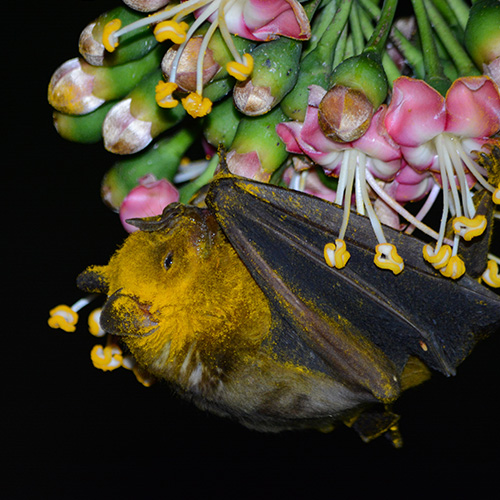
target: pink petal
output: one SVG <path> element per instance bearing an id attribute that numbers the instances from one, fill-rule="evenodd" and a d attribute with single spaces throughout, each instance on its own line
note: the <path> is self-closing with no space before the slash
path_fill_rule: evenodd
<path id="1" fill-rule="evenodd" d="M 259 156 L 257 152 L 253 151 L 246 153 L 238 153 L 234 150 L 230 150 L 226 157 L 227 164 L 229 169 L 233 174 L 263 182 L 268 182 L 271 174 L 263 170 Z"/>
<path id="2" fill-rule="evenodd" d="M 435 183 L 434 179 L 428 172 L 420 173 L 411 168 L 409 165 L 406 165 L 398 172 L 392 184 L 391 194 L 398 202 L 403 203 L 420 200 L 429 193 Z"/>
<path id="3" fill-rule="evenodd" d="M 179 194 L 176 188 L 170 182 L 165 179 L 157 180 L 152 174 L 139 179 L 139 185 L 132 189 L 123 201 L 120 207 L 120 219 L 126 231 L 130 233 L 139 229 L 125 222 L 127 219 L 149 217 L 159 215 L 163 212 L 164 207 L 179 200 Z"/>
<path id="4" fill-rule="evenodd" d="M 303 125 L 302 123 L 296 121 L 292 122 L 287 122 L 279 123 L 276 128 L 276 132 L 281 139 L 285 145 L 288 152 L 298 154 L 302 154 L 303 152 L 299 144 L 298 139 L 300 135 Z"/>
<path id="5" fill-rule="evenodd" d="M 476 77 L 465 77 L 456 79 L 446 94 L 446 109 L 447 113 L 446 132 L 467 137 L 481 137 L 486 138 L 495 134 L 500 128 L 500 95 L 495 84 L 489 77 L 483 76 Z"/>
<path id="6" fill-rule="evenodd" d="M 394 81 L 393 94 L 385 119 L 385 125 L 390 136 L 401 146 L 415 147 L 425 143 L 444 131 L 446 117 L 444 99 L 439 93 L 423 81 L 401 76 Z"/>
<path id="7" fill-rule="evenodd" d="M 250 40 L 261 41 L 268 41 L 283 36 L 301 40 L 308 40 L 311 35 L 309 20 L 301 4 L 296 0 L 236 0 L 226 13 L 225 18 L 228 29 L 232 33 Z M 218 16 L 217 12 L 208 18 L 212 23 Z M 197 17 L 207 7 L 195 11 Z"/>
<path id="8" fill-rule="evenodd" d="M 296 0 L 248 0 L 244 3 L 243 14 L 244 22 L 256 40 L 267 41 L 274 39 L 281 35 L 292 38 L 301 40 L 305 40 L 309 39 L 311 35 L 309 22 L 306 14 L 300 3 Z"/>
<path id="9" fill-rule="evenodd" d="M 427 142 L 421 146 L 415 147 L 401 147 L 401 151 L 404 158 L 412 167 L 419 171 L 427 170 L 438 165 L 437 153 L 433 142 Z"/>
<path id="10" fill-rule="evenodd" d="M 353 147 L 362 151 L 368 155 L 383 161 L 388 162 L 401 158 L 401 152 L 399 147 L 387 133 L 384 124 L 384 120 L 387 109 L 386 105 L 382 105 L 373 116 L 369 127 L 364 135 L 357 140 L 353 142 Z"/>

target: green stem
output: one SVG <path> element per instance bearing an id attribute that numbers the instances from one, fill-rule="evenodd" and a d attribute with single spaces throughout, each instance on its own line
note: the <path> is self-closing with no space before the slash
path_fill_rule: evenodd
<path id="1" fill-rule="evenodd" d="M 310 52 L 314 50 L 331 23 L 335 15 L 339 3 L 335 0 L 332 0 L 320 11 L 314 17 L 311 27 L 311 38 L 308 42 L 304 44 L 304 49 L 302 52 L 302 59 Z M 312 17 L 308 18 L 312 20 Z"/>
<path id="2" fill-rule="evenodd" d="M 422 48 L 425 74 L 426 81 L 437 90 L 444 95 L 451 84 L 444 74 L 434 41 L 432 28 L 427 16 L 423 0 L 412 0 L 413 7 L 418 26 Z"/>
<path id="3" fill-rule="evenodd" d="M 333 69 L 345 59 L 347 42 L 348 28 L 346 25 L 343 30 L 339 39 L 336 46 L 334 59 L 332 67 Z"/>
<path id="4" fill-rule="evenodd" d="M 455 38 L 452 32 L 439 12 L 433 4 L 428 0 L 424 0 L 426 7 L 435 30 L 451 58 L 455 64 L 460 75 L 465 76 L 477 76 L 481 74 L 477 69 L 472 61 L 463 47 Z"/>
<path id="5" fill-rule="evenodd" d="M 378 19 L 380 15 L 380 8 L 375 4 L 374 4 L 372 0 L 358 0 L 358 2 L 370 15 L 373 19 Z"/>
<path id="6" fill-rule="evenodd" d="M 422 79 L 425 77 L 424 65 L 422 52 L 406 38 L 398 28 L 393 27 L 391 37 L 397 48 L 403 55 L 408 63 L 412 68 L 417 78 Z"/>
<path id="7" fill-rule="evenodd" d="M 362 31 L 366 41 L 370 39 L 373 33 L 374 27 L 373 27 L 371 14 L 364 9 L 360 7 L 358 9 L 360 22 Z"/>
<path id="8" fill-rule="evenodd" d="M 388 80 L 389 84 L 392 89 L 392 84 L 394 80 L 401 76 L 401 74 L 395 62 L 394 62 L 386 51 L 382 56 L 382 64 Z"/>
<path id="9" fill-rule="evenodd" d="M 348 20 L 353 1 L 351 0 L 341 0 L 332 23 L 326 31 L 317 46 L 318 53 L 322 55 L 323 60 L 328 65 L 332 66 L 335 53 L 335 48 L 337 43 Z"/>
<path id="10" fill-rule="evenodd" d="M 391 30 L 392 25 L 398 2 L 398 0 L 385 0 L 380 15 L 379 20 L 370 39 L 367 44 L 365 50 L 375 51 L 380 57 L 385 49 L 387 38 Z"/>
<path id="11" fill-rule="evenodd" d="M 446 0 L 450 8 L 454 13 L 456 17 L 460 27 L 464 30 L 469 16 L 469 7 L 465 1 L 461 0 Z"/>
<path id="12" fill-rule="evenodd" d="M 219 162 L 219 157 L 216 153 L 211 159 L 206 169 L 199 177 L 183 186 L 179 190 L 180 202 L 187 204 L 191 199 L 201 188 L 209 183 L 212 179 L 214 175 L 217 166 Z"/>
<path id="13" fill-rule="evenodd" d="M 432 0 L 435 7 L 438 10 L 445 20 L 449 27 L 455 30 L 457 35 L 459 38 L 463 37 L 463 27 L 461 27 L 458 19 L 454 11 L 450 6 L 448 0 Z"/>
<path id="14" fill-rule="evenodd" d="M 355 2 L 352 6 L 349 17 L 349 25 L 351 34 L 353 41 L 354 51 L 356 55 L 360 54 L 364 50 L 365 42 L 359 16 L 358 7 Z"/>

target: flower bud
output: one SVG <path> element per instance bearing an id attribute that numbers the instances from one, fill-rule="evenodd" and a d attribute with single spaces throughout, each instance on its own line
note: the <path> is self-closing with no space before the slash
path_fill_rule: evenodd
<path id="1" fill-rule="evenodd" d="M 480 0 L 473 3 L 469 13 L 469 18 L 466 26 L 464 38 L 465 46 L 474 61 L 479 68 L 482 68 L 483 64 L 488 64 L 500 56 L 500 2 L 497 0 Z"/>
<path id="2" fill-rule="evenodd" d="M 175 81 L 180 90 L 187 92 L 195 92 L 197 88 L 197 63 L 201 46 L 203 41 L 203 36 L 198 36 L 190 39 L 184 48 L 180 57 L 176 68 Z M 220 66 L 214 59 L 211 48 L 207 48 L 203 60 L 203 86 L 212 80 L 219 70 Z M 179 49 L 179 45 L 173 45 L 166 53 L 162 60 L 161 67 L 163 74 L 169 79 L 174 59 Z"/>
<path id="3" fill-rule="evenodd" d="M 318 121 L 323 133 L 329 138 L 335 141 L 342 142 L 351 142 L 359 138 L 365 133 L 369 126 L 373 112 L 373 106 L 365 94 L 358 90 L 340 85 L 335 85 L 324 96 L 319 105 Z"/>
<path id="4" fill-rule="evenodd" d="M 155 176 L 150 174 L 140 179 L 138 186 L 131 190 L 125 198 L 120 208 L 120 219 L 126 231 L 130 233 L 138 230 L 138 228 L 127 223 L 126 219 L 149 217 L 160 215 L 165 207 L 171 203 L 179 201 L 179 194 L 176 188 L 170 182 L 165 179 L 157 180 Z"/>
<path id="5" fill-rule="evenodd" d="M 135 10 L 143 12 L 152 12 L 157 10 L 163 7 L 168 4 L 169 0 L 123 0 L 124 3 L 129 7 Z"/>
<path id="6" fill-rule="evenodd" d="M 345 60 L 334 69 L 332 76 L 331 83 L 335 85 L 343 85 L 359 91 L 364 94 L 371 103 L 375 110 L 385 101 L 389 88 L 387 78 L 379 57 L 374 53 L 370 53 L 352 57 Z"/>

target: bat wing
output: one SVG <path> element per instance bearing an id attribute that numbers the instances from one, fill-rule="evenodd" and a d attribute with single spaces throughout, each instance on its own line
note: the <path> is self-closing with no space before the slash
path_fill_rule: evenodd
<path id="1" fill-rule="evenodd" d="M 404 271 L 395 277 L 390 271 L 378 269 L 373 263 L 376 241 L 369 220 L 352 213 L 345 239 L 351 257 L 346 267 L 339 269 L 329 267 L 324 260 L 324 245 L 337 239 L 343 213 L 336 205 L 302 193 L 229 175 L 222 175 L 214 180 L 206 200 L 226 235 L 269 300 L 274 320 L 272 340 L 276 352 L 299 359 L 308 366 L 332 373 L 348 384 L 371 391 L 379 400 L 388 401 L 394 398 L 398 390 L 397 382 L 410 356 L 417 356 L 430 368 L 451 376 L 471 350 L 479 337 L 500 329 L 500 297 L 466 276 L 456 281 L 441 277 L 422 259 L 422 242 L 415 238 L 384 227 L 387 242 L 395 244 L 405 263 Z"/>

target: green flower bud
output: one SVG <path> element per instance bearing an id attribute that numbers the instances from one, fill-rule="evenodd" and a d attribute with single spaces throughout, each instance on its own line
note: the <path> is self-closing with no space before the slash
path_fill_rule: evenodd
<path id="1" fill-rule="evenodd" d="M 130 191 L 139 184 L 139 179 L 148 174 L 152 174 L 159 178 L 164 178 L 172 181 L 177 171 L 180 161 L 194 141 L 198 134 L 198 130 L 183 128 L 171 136 L 161 139 L 152 146 L 138 155 L 130 157 L 118 162 L 106 173 L 101 186 L 101 194 L 103 199 L 113 210 L 118 211 L 123 200 Z"/>
<path id="2" fill-rule="evenodd" d="M 104 104 L 92 112 L 82 115 L 71 115 L 55 111 L 53 115 L 54 124 L 57 131 L 62 138 L 70 141 L 89 144 L 99 142 L 102 138 L 102 125 L 107 113 L 116 103 L 115 100 Z"/>
<path id="3" fill-rule="evenodd" d="M 280 107 L 276 107 L 271 111 L 264 115 L 256 117 L 243 117 L 239 124 L 227 158 L 229 168 L 232 172 L 241 173 L 245 171 L 247 167 L 259 171 L 251 177 L 263 181 L 268 181 L 271 175 L 286 159 L 288 155 L 284 144 L 276 133 L 277 124 L 287 120 Z"/>
<path id="4" fill-rule="evenodd" d="M 128 25 L 144 17 L 145 15 L 122 6 L 120 6 L 101 15 L 94 21 L 87 26 L 81 33 L 79 41 L 79 49 L 81 54 L 88 63 L 95 66 L 113 66 L 122 64 L 142 58 L 152 50 L 158 43 L 155 38 L 151 29 L 147 26 L 137 29 L 136 31 L 124 34 L 121 38 L 119 47 L 112 53 L 106 51 L 102 42 L 103 31 L 106 24 L 114 19 L 119 19 L 123 25 Z"/>
<path id="5" fill-rule="evenodd" d="M 360 55 L 351 57 L 340 64 L 334 69 L 331 79 L 331 84 L 336 85 L 342 85 L 361 92 L 366 96 L 375 110 L 385 101 L 389 88 L 388 80 L 378 55 L 374 52 L 367 52 Z"/>
<path id="6" fill-rule="evenodd" d="M 243 113 L 249 116 L 258 116 L 266 113 L 278 104 L 290 91 L 296 83 L 299 70 L 302 47 L 301 42 L 283 37 L 260 45 L 252 51 L 254 66 L 251 77 L 242 82 L 238 82 L 234 89 L 234 101 L 237 108 Z"/>
<path id="7" fill-rule="evenodd" d="M 470 9 L 469 18 L 466 26 L 464 39 L 467 50 L 478 67 L 482 68 L 484 64 L 488 64 L 500 56 L 500 2 L 497 0 L 479 0 L 474 3 Z"/>
<path id="8" fill-rule="evenodd" d="M 243 116 L 234 107 L 232 98 L 228 98 L 215 105 L 210 113 L 204 120 L 204 125 L 203 132 L 207 142 L 215 147 L 223 146 L 226 150 L 231 146 L 240 122 Z"/>
<path id="9" fill-rule="evenodd" d="M 103 135 L 105 148 L 109 151 L 118 154 L 132 154 L 145 148 L 155 137 L 179 123 L 186 115 L 185 109 L 180 105 L 170 108 L 163 108 L 158 106 L 155 97 L 155 88 L 162 76 L 160 68 L 156 68 L 152 73 L 143 78 L 127 97 L 114 106 L 107 115 L 103 124 Z"/>

